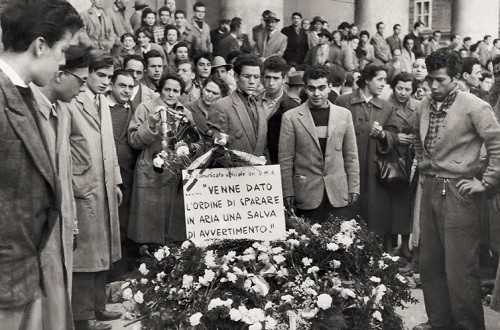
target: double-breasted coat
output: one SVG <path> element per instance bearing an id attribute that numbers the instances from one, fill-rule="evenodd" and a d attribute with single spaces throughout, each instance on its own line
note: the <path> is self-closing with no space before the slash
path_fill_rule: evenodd
<path id="1" fill-rule="evenodd" d="M 100 112 L 96 107 L 87 90 L 77 95 L 68 106 L 71 117 L 72 130 L 70 139 L 73 168 L 73 188 L 76 204 L 78 227 L 78 245 L 74 253 L 74 272 L 97 272 L 109 270 L 113 262 L 121 258 L 117 189 L 122 182 L 115 148 L 110 111 L 104 94 L 98 95 Z"/>
<path id="2" fill-rule="evenodd" d="M 379 235 L 384 234 L 391 231 L 391 226 L 389 221 L 387 221 L 388 213 L 387 203 L 390 199 L 390 189 L 380 184 L 376 179 L 377 169 L 375 158 L 377 154 L 387 154 L 392 151 L 396 138 L 398 122 L 392 106 L 388 102 L 377 97 L 372 98 L 368 103 L 361 94 L 359 90 L 352 93 L 339 96 L 336 100 L 336 105 L 349 109 L 352 115 L 356 136 L 360 169 L 360 199 L 357 205 L 353 205 L 353 210 L 362 216 L 372 231 Z M 383 127 L 387 138 L 383 141 L 370 136 L 371 129 L 374 122 L 378 122 Z"/>
<path id="3" fill-rule="evenodd" d="M 304 60 L 306 54 L 309 49 L 308 41 L 308 37 L 306 31 L 300 27 L 298 30 L 298 34 L 294 26 L 286 26 L 281 31 L 287 38 L 287 46 L 283 58 L 288 62 L 293 62 L 297 64 L 301 64 Z"/>

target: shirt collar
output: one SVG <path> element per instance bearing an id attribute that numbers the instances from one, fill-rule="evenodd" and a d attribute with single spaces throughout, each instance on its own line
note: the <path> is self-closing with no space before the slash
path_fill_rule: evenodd
<path id="1" fill-rule="evenodd" d="M 44 116 L 48 121 L 49 119 L 51 114 L 57 117 L 57 114 L 55 110 L 55 104 L 52 104 L 44 94 L 37 88 L 32 88 L 36 90 L 36 91 L 46 103 L 47 107 L 41 106 L 39 108 L 40 111 Z"/>
<path id="2" fill-rule="evenodd" d="M 84 93 L 92 100 L 95 100 L 97 96 L 97 94 L 95 94 L 90 90 L 91 89 L 87 87 Z"/>
<path id="3" fill-rule="evenodd" d="M 11 66 L 1 59 L 0 60 L 0 68 L 9 78 L 14 85 L 17 86 L 25 88 L 29 87 L 27 85 L 14 69 Z"/>
<path id="4" fill-rule="evenodd" d="M 146 53 L 151 50 L 151 43 L 149 43 L 147 48 L 145 48 L 141 46 L 141 51 L 144 53 Z"/>
<path id="5" fill-rule="evenodd" d="M 273 29 L 275 30 L 269 32 L 268 30 L 268 34 L 269 38 L 273 36 L 277 31 L 277 29 Z"/>
<path id="6" fill-rule="evenodd" d="M 283 88 L 282 88 L 279 95 L 273 100 L 273 102 L 277 102 L 279 100 L 283 97 L 284 92 Z M 265 90 L 262 95 L 262 100 L 267 102 L 268 101 L 270 100 L 268 99 Z"/>
<path id="7" fill-rule="evenodd" d="M 110 96 L 109 94 L 106 98 L 107 102 L 109 106 L 109 107 L 113 107 L 118 104 L 116 103 L 118 102 L 114 102 Z M 122 104 L 127 110 L 130 106 L 128 102 L 127 102 L 123 104 Z"/>
<path id="8" fill-rule="evenodd" d="M 364 94 L 360 88 L 359 91 L 359 92 L 361 96 L 365 101 L 367 103 L 369 103 L 373 98 L 373 96 L 369 98 L 367 98 Z"/>
<path id="9" fill-rule="evenodd" d="M 445 98 L 441 103 L 441 104 L 438 108 L 438 102 L 435 100 L 431 98 L 431 109 L 430 111 L 435 114 L 443 112 L 443 113 L 447 113 L 451 106 L 454 102 L 459 92 L 460 91 L 458 86 L 456 86 Z"/>

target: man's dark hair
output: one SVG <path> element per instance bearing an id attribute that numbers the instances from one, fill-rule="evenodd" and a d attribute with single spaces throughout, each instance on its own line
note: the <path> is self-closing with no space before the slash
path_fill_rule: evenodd
<path id="1" fill-rule="evenodd" d="M 359 33 L 359 38 L 360 38 L 364 35 L 366 35 L 369 39 L 370 37 L 370 35 L 368 31 L 364 30 Z"/>
<path id="2" fill-rule="evenodd" d="M 175 25 L 167 24 L 164 28 L 164 38 L 166 43 L 166 37 L 168 33 L 169 30 L 175 30 L 177 34 L 178 39 L 179 41 L 181 37 L 181 33 L 180 32 Z"/>
<path id="3" fill-rule="evenodd" d="M 434 36 L 439 33 L 439 34 L 443 34 L 442 33 L 440 30 L 436 30 L 433 32 L 433 36 Z"/>
<path id="4" fill-rule="evenodd" d="M 475 42 L 477 43 L 472 44 L 469 49 L 471 53 L 475 52 L 478 48 L 480 44 L 480 42 Z"/>
<path id="5" fill-rule="evenodd" d="M 151 43 L 154 42 L 154 37 L 151 31 L 146 27 L 141 27 L 136 30 L 135 35 L 137 40 L 139 39 L 139 35 L 140 33 L 144 33 L 150 40 Z"/>
<path id="6" fill-rule="evenodd" d="M 123 44 L 125 38 L 127 37 L 131 37 L 134 41 L 135 42 L 137 43 L 137 41 L 136 37 L 132 34 L 127 32 L 128 33 L 124 33 L 120 38 L 120 40 Z"/>
<path id="7" fill-rule="evenodd" d="M 263 10 L 262 17 L 262 18 L 266 18 L 271 12 L 270 10 L 265 10 L 264 12 Z"/>
<path id="8" fill-rule="evenodd" d="M 193 6 L 193 10 L 196 11 L 196 8 L 201 7 L 205 7 L 206 9 L 206 5 L 203 2 L 199 1 L 197 1 Z"/>
<path id="9" fill-rule="evenodd" d="M 316 79 L 326 78 L 328 83 L 330 84 L 331 82 L 331 72 L 329 68 L 327 66 L 319 64 L 315 64 L 307 68 L 304 73 L 303 78 L 303 82 L 307 85 L 308 81 L 311 79 L 318 80 Z"/>
<path id="10" fill-rule="evenodd" d="M 493 74 L 491 72 L 485 71 L 486 72 L 482 72 L 482 76 L 479 80 L 482 82 L 485 82 L 483 81 L 487 78 L 491 78 L 491 79 L 493 78 Z"/>
<path id="11" fill-rule="evenodd" d="M 473 69 L 473 66 L 476 65 L 480 65 L 480 63 L 479 59 L 472 57 L 467 57 L 462 60 L 462 67 L 461 74 L 462 76 L 464 72 L 465 73 L 471 74 Z"/>
<path id="12" fill-rule="evenodd" d="M 468 41 L 472 40 L 471 37 L 465 37 L 463 40 L 464 43 Z M 457 35 L 453 35 L 453 37 L 452 42 L 456 36 Z"/>
<path id="13" fill-rule="evenodd" d="M 234 72 L 239 75 L 241 72 L 243 67 L 246 66 L 259 67 L 261 73 L 263 68 L 263 64 L 259 57 L 253 54 L 242 54 L 236 58 L 233 68 Z"/>
<path id="14" fill-rule="evenodd" d="M 64 65 L 59 68 L 62 70 L 66 70 L 70 71 L 81 68 L 88 68 L 90 65 L 90 55 L 87 49 L 79 45 L 72 45 L 68 47 L 65 53 L 66 60 Z"/>
<path id="15" fill-rule="evenodd" d="M 337 65 L 333 65 L 329 67 L 330 74 L 331 72 L 329 81 L 332 85 L 334 87 L 341 87 L 344 83 L 346 79 L 346 72 L 344 69 Z"/>
<path id="16" fill-rule="evenodd" d="M 397 27 L 401 27 L 401 25 L 400 24 L 396 24 L 393 26 L 393 30 L 396 30 Z"/>
<path id="17" fill-rule="evenodd" d="M 459 53 L 455 51 L 445 48 L 441 48 L 432 53 L 426 58 L 425 62 L 429 73 L 439 70 L 443 68 L 446 68 L 448 76 L 452 77 L 458 77 L 461 73 L 463 61 Z"/>
<path id="18" fill-rule="evenodd" d="M 141 25 L 142 25 L 146 24 L 144 23 L 144 19 L 146 18 L 148 14 L 153 14 L 155 17 L 156 20 L 156 13 L 150 8 L 146 8 L 142 11 L 141 18 Z"/>
<path id="19" fill-rule="evenodd" d="M 187 43 L 183 42 L 179 42 L 173 46 L 172 51 L 175 54 L 178 48 L 185 47 L 188 51 L 189 53 L 189 48 Z"/>
<path id="20" fill-rule="evenodd" d="M 123 68 L 126 68 L 129 61 L 134 60 L 142 63 L 144 68 L 146 66 L 143 59 L 140 55 L 135 55 L 135 54 L 133 55 L 127 55 L 123 60 Z"/>
<path id="21" fill-rule="evenodd" d="M 490 35 L 485 35 L 483 39 L 485 41 L 489 38 L 493 37 Z"/>
<path id="22" fill-rule="evenodd" d="M 213 59 L 213 57 L 211 53 L 209 52 L 199 52 L 197 53 L 196 53 L 193 59 L 194 64 L 195 64 L 196 67 L 198 63 L 203 58 L 207 60 L 211 63 Z"/>
<path id="23" fill-rule="evenodd" d="M 180 83 L 181 89 L 180 94 L 183 94 L 185 91 L 186 86 L 184 81 L 181 76 L 175 73 L 169 73 L 161 78 L 159 82 L 159 89 L 162 90 L 167 80 L 174 80 Z"/>
<path id="24" fill-rule="evenodd" d="M 174 14 L 174 19 L 176 15 L 179 14 L 183 14 L 184 18 L 186 18 L 186 12 L 183 10 L 176 10 Z"/>
<path id="25" fill-rule="evenodd" d="M 170 9 L 166 6 L 163 6 L 159 8 L 158 11 L 158 16 L 160 16 L 162 12 L 166 11 L 170 14 L 168 15 L 171 15 L 171 13 Z"/>
<path id="26" fill-rule="evenodd" d="M 91 49 L 89 53 L 90 55 L 89 72 L 91 73 L 103 68 L 107 68 L 115 66 L 114 65 L 114 64 L 112 56 L 105 51 L 100 49 Z"/>
<path id="27" fill-rule="evenodd" d="M 224 97 L 228 95 L 229 93 L 229 87 L 227 83 L 222 79 L 218 77 L 210 76 L 202 83 L 202 88 L 204 88 L 206 87 L 208 83 L 212 82 L 217 85 L 218 85 L 221 91 L 221 96 Z"/>
<path id="28" fill-rule="evenodd" d="M 345 78 L 344 87 L 348 87 L 352 88 L 354 86 L 355 80 L 354 74 L 351 72 L 347 72 Z"/>
<path id="29" fill-rule="evenodd" d="M 372 80 L 381 71 L 386 71 L 385 67 L 381 65 L 375 65 L 371 64 L 373 65 L 368 65 L 360 71 L 360 75 L 356 83 L 361 88 L 365 87 L 368 83 L 368 81 Z"/>
<path id="30" fill-rule="evenodd" d="M 154 58 L 158 57 L 162 59 L 163 62 L 163 58 L 160 52 L 156 50 L 149 50 L 144 56 L 144 63 L 145 63 L 147 67 L 149 64 L 148 62 L 150 58 Z"/>
<path id="31" fill-rule="evenodd" d="M 403 45 L 406 45 L 408 40 L 411 40 L 409 39 L 413 40 L 413 39 L 410 35 L 406 35 L 403 39 Z"/>
<path id="32" fill-rule="evenodd" d="M 242 54 L 244 53 L 238 50 L 234 50 L 234 51 L 229 52 L 227 56 L 227 60 L 226 58 L 227 63 L 229 63 L 234 59 L 241 55 Z"/>
<path id="33" fill-rule="evenodd" d="M 350 28 L 350 24 L 347 22 L 343 22 L 336 28 L 339 30 L 349 29 Z"/>
<path id="34" fill-rule="evenodd" d="M 111 82 L 114 83 L 116 82 L 117 78 L 117 77 L 121 75 L 127 77 L 132 78 L 132 80 L 135 80 L 133 75 L 130 71 L 123 69 L 118 69 L 116 70 L 115 70 L 112 77 L 111 78 Z"/>
<path id="35" fill-rule="evenodd" d="M 380 26 L 381 25 L 385 23 L 381 22 L 378 22 L 376 25 L 376 29 L 378 30 Z"/>
<path id="36" fill-rule="evenodd" d="M 493 41 L 493 45 L 495 45 L 499 40 L 500 42 L 500 39 L 494 39 Z"/>
<path id="37" fill-rule="evenodd" d="M 288 72 L 289 68 L 287 63 L 282 57 L 276 56 L 272 56 L 270 57 L 264 61 L 263 65 L 263 69 L 264 73 L 267 70 L 275 73 L 280 72 L 283 78 Z"/>
<path id="38" fill-rule="evenodd" d="M 241 28 L 242 22 L 239 20 L 232 20 L 230 23 L 230 32 L 236 32 Z"/>
<path id="39" fill-rule="evenodd" d="M 195 64 L 190 60 L 188 59 L 184 59 L 179 61 L 176 63 L 177 69 L 180 65 L 185 64 L 190 64 L 191 71 L 194 73 L 196 72 L 195 68 Z"/>
<path id="40" fill-rule="evenodd" d="M 414 29 L 416 29 L 423 25 L 424 25 L 424 23 L 420 21 L 417 21 L 414 25 Z"/>
<path id="41" fill-rule="evenodd" d="M 26 0 L 22 1 L 12 1 L 10 5 L 6 7 L 0 17 L 0 21 L 2 33 L 2 42 L 5 50 L 10 50 L 14 52 L 23 52 L 27 51 L 33 41 L 39 37 L 43 38 L 49 47 L 53 47 L 55 43 L 61 40 L 67 31 L 73 34 L 82 28 L 84 24 L 80 16 L 71 4 L 65 1 L 59 0 Z"/>
<path id="42" fill-rule="evenodd" d="M 411 73 L 407 72 L 401 72 L 395 76 L 391 82 L 390 86 L 393 91 L 398 83 L 399 82 L 413 82 L 413 76 Z M 412 94 L 413 92 L 413 86 L 412 88 Z"/>
<path id="43" fill-rule="evenodd" d="M 303 18 L 302 14 L 298 12 L 294 12 L 294 14 L 293 12 L 291 16 L 293 19 L 294 16 L 298 16 L 302 19 Z"/>

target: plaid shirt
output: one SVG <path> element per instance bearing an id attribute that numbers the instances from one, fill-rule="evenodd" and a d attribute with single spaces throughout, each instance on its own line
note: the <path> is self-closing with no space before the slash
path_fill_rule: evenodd
<path id="1" fill-rule="evenodd" d="M 429 117 L 429 126 L 424 145 L 427 152 L 431 155 L 433 155 L 435 142 L 436 142 L 439 129 L 442 125 L 448 111 L 454 102 L 460 89 L 456 88 L 448 94 L 443 102 L 439 108 L 436 101 L 432 99 L 430 104 L 431 106 Z"/>
<path id="2" fill-rule="evenodd" d="M 153 27 L 153 30 L 154 42 L 158 44 L 162 43 L 164 38 L 164 27 L 166 26 L 161 25 L 157 25 Z"/>

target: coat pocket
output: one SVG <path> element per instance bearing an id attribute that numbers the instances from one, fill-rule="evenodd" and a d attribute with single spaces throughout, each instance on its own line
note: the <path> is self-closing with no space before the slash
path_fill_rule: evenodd
<path id="1" fill-rule="evenodd" d="M 75 198 L 86 198 L 97 184 L 92 174 L 92 161 L 88 142 L 84 137 L 80 136 L 72 138 L 71 143 L 72 167 L 72 179 L 74 194 Z"/>

